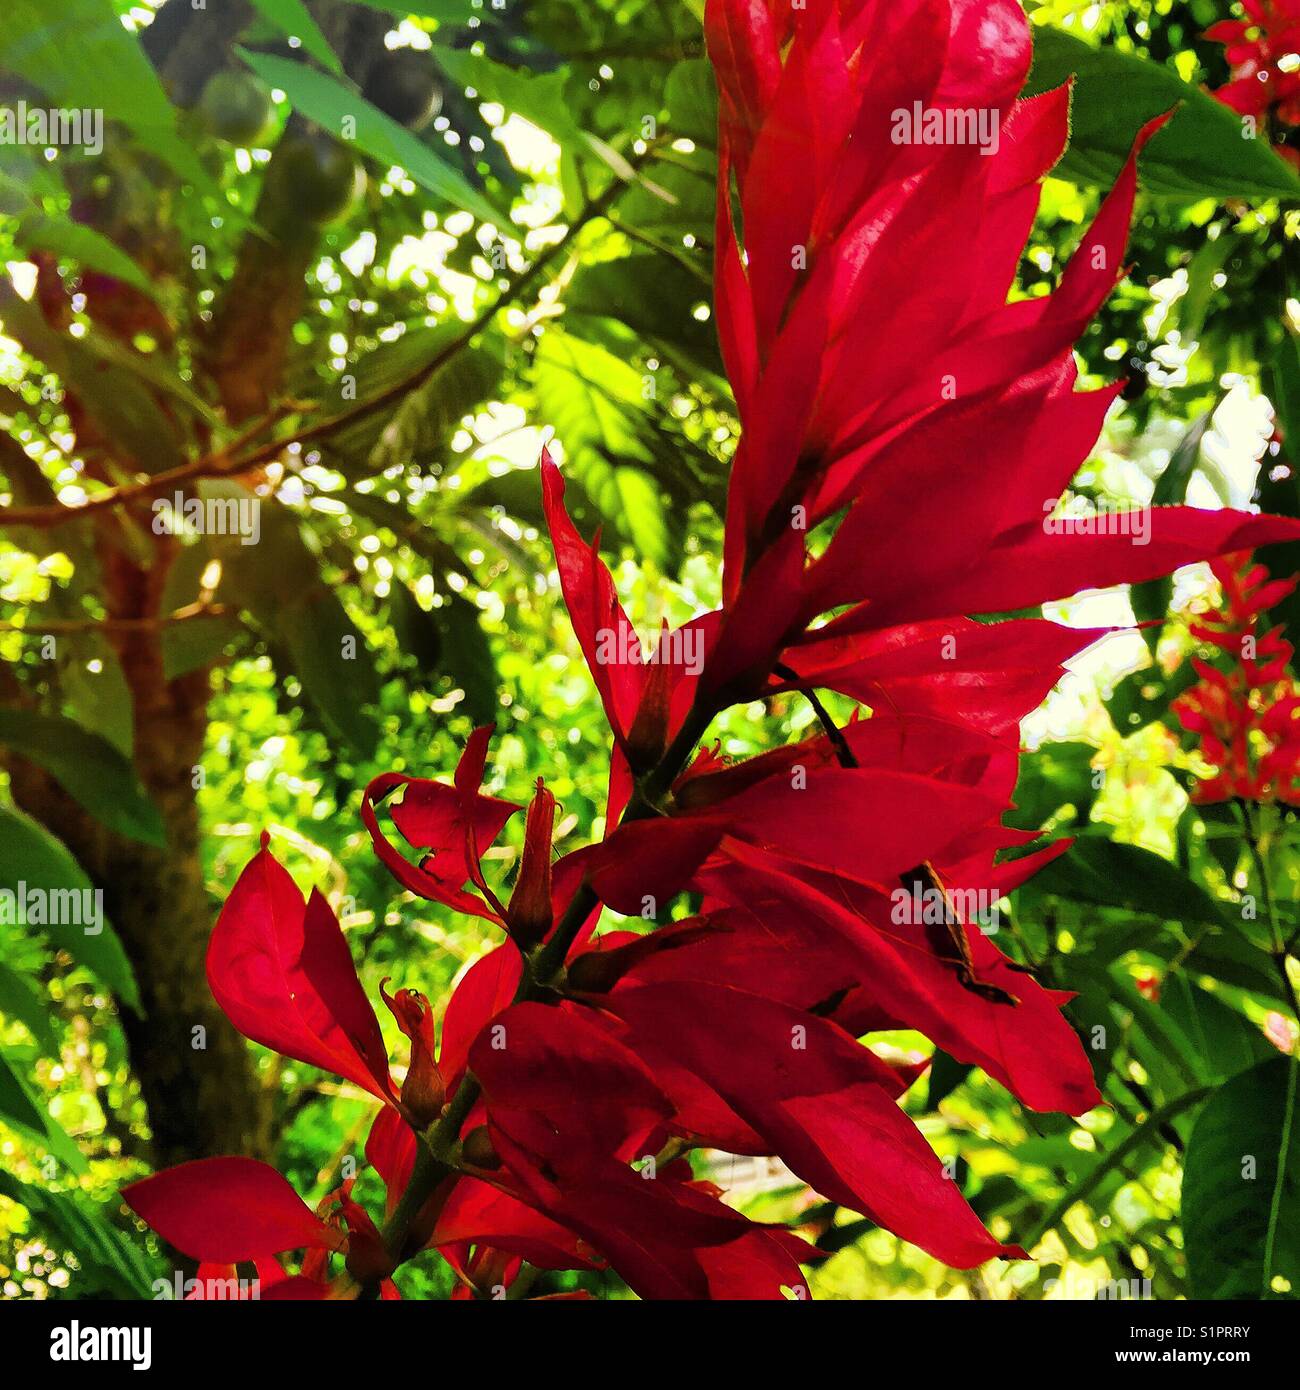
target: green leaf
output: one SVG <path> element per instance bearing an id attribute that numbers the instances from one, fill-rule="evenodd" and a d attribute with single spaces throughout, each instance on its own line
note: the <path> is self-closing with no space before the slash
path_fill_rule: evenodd
<path id="1" fill-rule="evenodd" d="M 127 758 L 131 757 L 134 735 L 134 713 L 131 693 L 117 655 L 101 632 L 80 632 L 71 634 L 60 643 L 61 664 L 59 670 L 60 689 L 74 717 L 83 725 L 93 722 L 98 732 Z M 95 661 L 99 665 L 95 671 L 88 668 Z"/>
<path id="2" fill-rule="evenodd" d="M 136 38 L 126 31 L 111 0 L 62 0 L 54 7 L 45 0 L 7 0 L 0 36 L 0 70 L 18 75 L 42 90 L 55 106 L 72 110 L 102 110 L 104 121 L 116 121 L 130 129 L 141 144 L 163 158 L 176 173 L 207 194 L 216 191 L 193 151 L 177 133 L 175 113 L 154 70 Z"/>
<path id="3" fill-rule="evenodd" d="M 565 92 L 568 77 L 567 70 L 561 67 L 545 74 L 515 69 L 469 50 L 438 47 L 437 62 L 461 88 L 472 88 L 480 101 L 498 102 L 508 114 L 516 114 L 547 133 L 568 153 L 585 144 L 583 133 L 574 120 Z"/>
<path id="4" fill-rule="evenodd" d="M 23 1023 L 46 1055 L 58 1058 L 59 1044 L 51 1019 L 51 1004 L 42 997 L 34 982 L 0 962 L 0 1013 Z"/>
<path id="5" fill-rule="evenodd" d="M 1146 913 L 1167 919 L 1225 925 L 1227 921 L 1221 904 L 1168 860 L 1142 848 L 1098 837 L 1082 837 L 1065 854 L 1041 870 L 1032 881 L 1032 890 L 1076 901 Z"/>
<path id="6" fill-rule="evenodd" d="M 972 1065 L 959 1062 L 941 1049 L 936 1049 L 931 1060 L 926 1108 L 935 1111 L 941 1102 L 965 1081 L 973 1069 Z"/>
<path id="7" fill-rule="evenodd" d="M 294 673 L 329 725 L 363 758 L 372 759 L 378 749 L 378 728 L 364 706 L 378 704 L 381 692 L 370 649 L 336 595 L 322 587 L 280 627 L 280 636 L 286 645 Z"/>
<path id="8" fill-rule="evenodd" d="M 275 644 L 278 656 L 300 680 L 306 694 L 332 732 L 347 742 L 361 757 L 372 757 L 378 746 L 378 728 L 364 706 L 379 703 L 380 684 L 371 649 L 332 588 L 324 583 L 318 558 L 308 546 L 294 513 L 272 501 L 263 503 L 260 541 L 247 547 L 232 539 L 223 553 L 223 592 L 250 611 Z M 205 495 L 217 495 L 238 485 L 210 480 L 202 489 Z"/>
<path id="9" fill-rule="evenodd" d="M 61 257 L 66 257 L 83 267 L 109 275 L 129 285 L 152 298 L 156 295 L 156 288 L 136 262 L 103 234 L 91 227 L 76 223 L 67 218 L 50 216 L 37 210 L 30 210 L 21 216 L 14 238 L 25 251 L 47 251 Z"/>
<path id="10" fill-rule="evenodd" d="M 301 40 L 303 49 L 330 71 L 342 76 L 343 69 L 340 61 L 302 0 L 252 0 L 253 6 L 259 13 L 287 36 Z"/>
<path id="11" fill-rule="evenodd" d="M 1167 677 L 1154 665 L 1129 674 L 1118 682 L 1106 706 L 1116 730 L 1124 737 L 1167 715 L 1171 703 L 1197 680 L 1195 669 L 1186 660 Z"/>
<path id="12" fill-rule="evenodd" d="M 242 630 L 239 622 L 233 617 L 219 616 L 168 624 L 161 633 L 165 678 L 170 681 L 203 667 L 215 660 Z M 214 556 L 213 550 L 202 536 L 197 542 L 183 547 L 169 571 L 161 603 L 163 613 L 173 613 L 196 602 L 199 598 L 202 574 Z"/>
<path id="13" fill-rule="evenodd" d="M 1202 1080 L 1223 1081 L 1272 1055 L 1274 1051 L 1257 1026 L 1215 994 L 1192 982 L 1182 970 L 1166 976 L 1161 986 L 1159 1006 L 1179 1027 L 1192 1044 L 1201 1061 L 1200 1070 Z"/>
<path id="14" fill-rule="evenodd" d="M 453 592 L 436 612 L 441 630 L 442 668 L 465 693 L 464 708 L 476 725 L 492 722 L 497 715 L 497 673 L 490 645 L 480 623 L 478 610 L 472 603 Z"/>
<path id="15" fill-rule="evenodd" d="M 43 1146 L 75 1173 L 88 1172 L 88 1164 L 69 1136 L 36 1101 L 26 1083 L 2 1052 L 0 1052 L 0 1119 L 19 1127 L 33 1134 Z"/>
<path id="16" fill-rule="evenodd" d="M 1271 1296 L 1274 1278 L 1289 1280 L 1291 1299 L 1300 1296 L 1300 1223 L 1294 1218 L 1300 1204 L 1300 1124 L 1296 1111 L 1300 1061 L 1277 1056 L 1233 1078 L 1216 1092 L 1199 1116 L 1188 1143 L 1182 1187 L 1182 1220 L 1192 1297 L 1222 1299 L 1255 1299 Z"/>
<path id="17" fill-rule="evenodd" d="M 166 834 L 161 815 L 149 797 L 130 762 L 104 737 L 64 717 L 42 715 L 28 710 L 0 708 L 0 743 L 11 747 L 23 757 L 48 771 L 78 803 L 111 829 L 128 838 L 159 847 L 166 845 Z"/>
<path id="18" fill-rule="evenodd" d="M 16 1072 L 4 1054 L 0 1051 L 0 1119 L 43 1135 L 46 1128 L 45 1118 Z"/>
<path id="19" fill-rule="evenodd" d="M 1086 822 L 1097 793 L 1092 781 L 1092 762 L 1098 751 L 1090 745 L 1072 742 L 1046 744 L 1023 757 L 1013 799 L 1015 810 L 1007 819 L 1016 828 L 1038 831 L 1064 806 L 1070 804 L 1075 808 L 1075 820 Z"/>
<path id="20" fill-rule="evenodd" d="M 94 887 L 66 847 L 34 820 L 14 808 L 0 806 L 0 889 L 15 891 L 19 882 L 48 891 L 67 890 L 83 892 Z M 101 917 L 98 931 L 90 932 L 74 921 L 41 924 L 39 930 L 139 1014 L 140 1000 L 130 965 L 119 940 L 109 923 Z"/>
<path id="21" fill-rule="evenodd" d="M 1266 138 L 1244 139 L 1241 117 L 1210 95 L 1183 81 L 1172 69 L 1137 56 L 1093 45 L 1053 27 L 1034 27 L 1034 63 L 1025 92 L 1027 96 L 1058 87 L 1076 75 L 1070 147 L 1055 175 L 1091 186 L 1109 187 L 1123 166 L 1137 132 L 1151 118 L 1179 107 L 1169 125 L 1155 136 L 1141 159 L 1141 184 L 1148 192 L 1192 202 L 1211 197 L 1300 196 L 1300 176 L 1273 151 Z"/>
<path id="22" fill-rule="evenodd" d="M 110 1224 L 108 1207 L 96 1206 L 72 1192 L 56 1192 L 23 1183 L 11 1174 L 0 1169 L 0 1196 L 26 1209 L 35 1225 L 50 1246 L 64 1249 L 75 1256 L 78 1268 L 73 1291 L 80 1298 L 97 1295 L 126 1299 L 143 1299 L 151 1297 L 153 1273 L 129 1238 Z"/>
<path id="23" fill-rule="evenodd" d="M 669 74 L 665 89 L 665 103 L 669 111 L 668 126 L 673 135 L 689 139 L 701 147 L 710 149 L 716 146 L 718 122 L 718 102 L 716 82 L 711 64 L 706 59 L 688 59 L 676 64 Z"/>
<path id="24" fill-rule="evenodd" d="M 695 317 L 694 308 L 710 301 L 712 289 L 679 260 L 664 254 L 636 254 L 625 258 L 583 267 L 575 276 L 564 300 L 568 315 L 582 314 L 613 318 L 643 337 L 681 349 L 695 364 L 718 376 L 723 371 L 714 323 Z"/>
<path id="25" fill-rule="evenodd" d="M 267 85 L 284 91 L 293 108 L 340 139 L 355 121 L 353 142 L 360 151 L 387 166 L 401 166 L 415 182 L 458 209 L 469 211 L 479 220 L 501 226 L 509 226 L 508 215 L 492 206 L 459 172 L 413 134 L 365 100 L 354 88 L 331 76 L 289 59 L 237 49 L 240 56 Z"/>

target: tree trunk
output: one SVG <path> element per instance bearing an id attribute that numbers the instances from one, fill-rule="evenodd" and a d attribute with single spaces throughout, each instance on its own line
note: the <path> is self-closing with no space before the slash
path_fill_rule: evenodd
<path id="1" fill-rule="evenodd" d="M 118 836 L 84 811 L 43 771 L 17 757 L 10 760 L 14 800 L 66 843 L 103 896 L 106 915 L 121 939 L 139 986 L 143 1016 L 121 1009 L 130 1058 L 148 1110 L 154 1159 L 159 1166 L 220 1153 L 266 1154 L 269 1146 L 269 1099 L 257 1082 L 247 1045 L 220 1012 L 206 983 L 205 952 L 216 910 L 204 885 L 194 774 L 203 756 L 210 675 L 206 669 L 172 682 L 163 677 L 160 631 L 155 626 L 119 636 L 115 644 L 133 699 L 136 769 L 162 814 L 169 843 L 160 849 Z M 107 602 L 114 616 L 145 617 L 154 614 L 170 558 L 162 552 L 149 572 L 137 568 L 116 552 L 102 554 Z"/>

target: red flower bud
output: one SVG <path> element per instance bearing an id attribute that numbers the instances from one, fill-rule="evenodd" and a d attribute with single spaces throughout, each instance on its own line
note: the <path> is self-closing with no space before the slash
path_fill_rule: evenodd
<path id="1" fill-rule="evenodd" d="M 662 756 L 667 744 L 670 728 L 672 698 L 681 674 L 680 669 L 656 653 L 653 663 L 648 666 L 648 676 L 643 687 L 635 719 L 628 734 L 626 752 L 633 771 L 639 774 L 651 769 Z M 661 629 L 660 652 L 664 649 L 669 634 L 666 622 Z"/>
<path id="2" fill-rule="evenodd" d="M 465 1162 L 476 1168 L 487 1170 L 493 1170 L 501 1167 L 502 1161 L 493 1144 L 486 1125 L 479 1125 L 465 1137 L 462 1148 L 462 1157 Z"/>
<path id="3" fill-rule="evenodd" d="M 402 1031 L 411 1042 L 411 1054 L 409 1067 L 401 1089 L 401 1103 L 412 1124 L 423 1129 L 438 1118 L 445 1102 L 445 1086 L 435 1058 L 433 1019 L 430 1005 L 426 996 L 416 990 L 402 989 L 389 997 L 382 982 L 379 991 Z"/>
<path id="4" fill-rule="evenodd" d="M 524 846 L 519 874 L 507 909 L 507 921 L 511 936 L 521 948 L 526 950 L 543 940 L 549 933 L 553 924 L 551 854 L 556 801 L 539 777 L 535 794 L 527 815 Z"/>

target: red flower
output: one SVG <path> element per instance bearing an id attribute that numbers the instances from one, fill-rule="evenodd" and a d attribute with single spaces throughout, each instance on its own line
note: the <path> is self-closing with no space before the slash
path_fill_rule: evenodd
<path id="1" fill-rule="evenodd" d="M 822 3 L 803 11 L 745 0 L 710 0 L 705 23 L 721 91 L 722 133 L 716 275 L 719 329 L 744 431 L 731 475 L 727 522 L 725 614 L 702 684 L 743 699 L 763 688 L 776 660 L 800 670 L 799 647 L 917 622 L 1015 610 L 1093 587 L 1149 579 L 1197 558 L 1300 534 L 1296 522 L 1182 508 L 1156 508 L 1147 545 L 1046 516 L 1092 448 L 1117 388 L 1078 394 L 1071 346 L 1120 276 L 1136 184 L 1136 153 L 1162 122 L 1150 124 L 1053 294 L 1007 302 L 1037 205 L 1039 182 L 1059 158 L 1068 137 L 1068 88 L 1016 102 L 1030 59 L 1029 28 L 1014 0 L 960 4 Z M 980 143 L 908 143 L 895 116 L 987 111 L 995 137 Z M 843 510 L 845 518 L 820 556 L 810 557 L 806 536 Z M 854 605 L 827 627 L 808 631 L 809 622 L 844 605 Z"/>
<path id="2" fill-rule="evenodd" d="M 1202 804 L 1242 798 L 1258 802 L 1280 801 L 1300 806 L 1300 692 L 1289 670 L 1295 651 L 1278 626 L 1259 633 L 1259 619 L 1296 588 L 1297 579 L 1270 580 L 1266 568 L 1245 555 L 1228 556 L 1210 566 L 1223 590 L 1223 608 L 1190 625 L 1193 636 L 1227 654 L 1234 662 L 1227 673 L 1199 658 L 1191 659 L 1200 679 L 1172 705 L 1185 729 L 1200 736 L 1200 754 L 1215 771 L 1193 789 L 1192 801 Z"/>
<path id="3" fill-rule="evenodd" d="M 1243 115 L 1271 116 L 1288 125 L 1300 125 L 1300 67 L 1293 61 L 1300 50 L 1300 2 L 1296 0 L 1242 0 L 1247 19 L 1239 21 L 1227 20 L 1218 22 L 1205 32 L 1205 38 L 1224 45 L 1232 80 L 1214 93 L 1220 100 Z"/>

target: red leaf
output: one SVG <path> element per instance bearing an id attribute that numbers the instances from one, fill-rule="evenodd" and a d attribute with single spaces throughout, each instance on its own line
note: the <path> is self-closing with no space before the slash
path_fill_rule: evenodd
<path id="1" fill-rule="evenodd" d="M 283 1176 L 266 1164 L 245 1158 L 230 1157 L 196 1160 L 173 1167 L 123 1188 L 122 1195 L 130 1207 L 162 1238 L 193 1259 L 209 1263 L 236 1264 L 303 1247 L 328 1250 L 339 1250 L 344 1237 L 314 1215 Z"/>
<path id="2" fill-rule="evenodd" d="M 212 992 L 223 1011 L 244 1035 L 280 1053 L 345 1077 L 385 1101 L 392 1102 L 386 1050 L 377 1019 L 364 993 L 338 922 L 324 898 L 314 890 L 306 906 L 289 875 L 265 847 L 246 867 L 225 902 L 208 947 L 207 972 Z"/>

